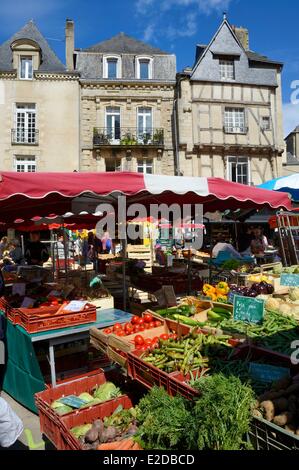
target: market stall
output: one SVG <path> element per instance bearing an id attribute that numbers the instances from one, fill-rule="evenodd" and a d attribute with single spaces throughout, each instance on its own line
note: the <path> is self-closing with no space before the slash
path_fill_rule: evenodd
<path id="1" fill-rule="evenodd" d="M 257 299 L 258 295 L 272 296 L 276 284 L 270 282 L 253 296 L 249 291 L 255 289 L 253 285 L 241 292 L 226 284 L 203 286 L 201 297 L 183 299 L 172 309 L 167 308 L 132 317 L 124 326 L 117 321 L 109 328 L 102 328 L 96 323 L 90 332 L 93 346 L 104 352 L 109 352 L 114 361 L 122 366 L 132 381 L 130 391 L 113 389 L 113 395 L 102 394 L 106 379 L 95 379 L 92 385 L 86 377 L 78 387 L 77 382 L 70 382 L 64 392 L 60 387 L 51 389 L 51 397 L 46 391 L 36 397 L 43 431 L 58 449 L 129 449 L 156 449 L 159 434 L 159 448 L 168 450 L 185 449 L 244 449 L 244 435 L 249 432 L 252 421 L 251 406 L 254 397 L 260 396 L 256 419 L 267 419 L 269 415 L 260 395 L 271 390 L 273 379 L 285 378 L 287 369 L 288 380 L 283 391 L 284 406 L 289 407 L 288 393 L 291 386 L 297 400 L 296 376 L 298 368 L 292 366 L 286 346 L 285 334 L 297 336 L 297 319 L 290 316 L 287 320 L 281 311 L 272 312 L 273 306 L 265 305 L 265 298 Z M 94 211 L 100 201 L 106 201 L 116 208 L 119 196 L 127 195 L 127 204 L 138 202 L 149 208 L 151 203 L 204 204 L 206 211 L 269 207 L 275 209 L 290 209 L 290 202 L 287 195 L 244 186 L 213 178 L 162 177 L 129 173 L 81 174 L 62 174 L 60 182 L 51 174 L 26 175 L 17 182 L 17 174 L 3 173 L 0 185 L 0 207 L 2 220 L 14 221 L 22 204 L 25 219 L 37 215 L 61 214 L 74 209 Z M 260 365 L 267 369 L 268 379 L 263 381 L 260 374 L 256 384 L 252 382 L 252 363 L 258 370 Z M 275 426 L 282 426 L 287 433 L 288 419 L 282 419 L 278 408 L 272 412 Z M 135 390 L 137 382 L 145 387 L 141 401 Z M 222 408 L 213 412 L 213 399 L 218 396 Z M 222 423 L 208 435 L 207 430 L 220 418 Z M 170 426 L 175 422 L 180 432 L 170 435 Z M 132 410 L 137 402 L 142 413 L 142 417 Z M 249 278 L 248 283 L 261 284 L 266 281 Z M 251 338 L 258 340 L 265 338 L 263 343 L 252 344 Z M 124 292 L 126 287 L 126 272 L 123 264 Z M 291 444 L 294 449 L 297 444 L 295 436 Z M 176 395 L 193 401 L 189 404 Z M 14 191 L 15 186 L 20 189 L 17 195 Z M 275 347 L 277 337 L 281 346 Z M 226 369 L 229 377 L 221 374 Z M 164 432 L 161 434 L 161 417 Z M 220 436 L 219 429 L 225 432 Z"/>

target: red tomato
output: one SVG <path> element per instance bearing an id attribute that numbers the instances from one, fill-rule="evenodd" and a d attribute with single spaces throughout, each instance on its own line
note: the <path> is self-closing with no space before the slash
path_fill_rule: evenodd
<path id="1" fill-rule="evenodd" d="M 178 338 L 177 334 L 175 333 L 173 333 L 171 337 L 173 338 L 171 339 L 177 340 Z"/>
<path id="2" fill-rule="evenodd" d="M 144 323 L 144 325 L 143 325 L 146 330 L 150 329 L 150 324 L 148 323 Z"/>
<path id="3" fill-rule="evenodd" d="M 142 332 L 143 331 L 145 330 L 145 325 L 138 325 L 138 331 Z"/>
<path id="4" fill-rule="evenodd" d="M 162 322 L 160 321 L 155 321 L 154 324 L 155 322 L 155 327 L 159 327 L 162 326 Z"/>
<path id="5" fill-rule="evenodd" d="M 131 334 L 132 333 L 134 328 L 132 324 L 130 323 L 126 323 L 125 326 L 125 330 L 127 334 Z"/>
<path id="6" fill-rule="evenodd" d="M 116 323 L 113 327 L 113 330 L 116 331 L 122 329 L 122 327 L 120 323 Z"/>
<path id="7" fill-rule="evenodd" d="M 135 346 L 136 350 L 140 350 L 142 347 L 142 345 L 136 345 L 135 343 Z"/>
<path id="8" fill-rule="evenodd" d="M 147 351 L 148 347 L 147 345 L 142 345 L 141 347 L 140 345 L 140 350 L 144 352 Z"/>
<path id="9" fill-rule="evenodd" d="M 144 323 L 144 322 L 143 318 L 138 318 L 138 320 L 137 324 L 139 325 L 143 325 Z"/>
<path id="10" fill-rule="evenodd" d="M 52 300 L 51 303 L 51 305 L 56 306 L 54 305 L 59 305 L 59 304 L 58 300 Z"/>
<path id="11" fill-rule="evenodd" d="M 152 340 L 152 344 L 155 344 L 159 342 L 159 337 L 155 336 L 157 337 L 152 338 L 151 342 Z"/>
<path id="12" fill-rule="evenodd" d="M 150 338 L 146 338 L 148 339 L 144 339 L 146 340 L 144 341 L 147 346 L 151 346 L 152 344 L 152 340 Z"/>
<path id="13" fill-rule="evenodd" d="M 137 324 L 139 319 L 139 317 L 135 315 L 135 316 L 132 317 L 131 322 L 133 324 Z"/>
<path id="14" fill-rule="evenodd" d="M 144 322 L 149 323 L 153 321 L 153 316 L 149 313 L 147 313 L 143 316 Z"/>
<path id="15" fill-rule="evenodd" d="M 138 333 L 140 330 L 140 326 L 138 325 L 134 325 L 133 332 L 134 333 Z"/>
<path id="16" fill-rule="evenodd" d="M 150 321 L 149 326 L 150 329 L 155 328 L 155 322 L 151 322 Z"/>
<path id="17" fill-rule="evenodd" d="M 104 330 L 104 333 L 107 334 L 111 334 L 112 332 L 113 331 L 109 328 L 108 328 Z"/>
<path id="18" fill-rule="evenodd" d="M 164 340 L 168 340 L 169 339 L 169 335 L 167 334 L 162 334 L 161 336 L 160 334 L 160 339 Z"/>
<path id="19" fill-rule="evenodd" d="M 144 344 L 144 340 L 142 336 L 141 335 L 137 335 L 134 339 L 135 345 L 142 345 Z"/>
<path id="20" fill-rule="evenodd" d="M 116 335 L 120 337 L 126 336 L 125 332 L 121 329 L 119 329 L 116 331 Z"/>

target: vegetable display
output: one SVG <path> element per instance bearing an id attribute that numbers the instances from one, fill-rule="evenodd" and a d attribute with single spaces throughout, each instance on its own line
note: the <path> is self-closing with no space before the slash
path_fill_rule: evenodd
<path id="1" fill-rule="evenodd" d="M 225 348 L 227 350 L 232 347 L 229 342 L 230 336 L 221 336 L 205 335 L 194 330 L 188 335 L 177 340 L 171 339 L 167 340 L 159 339 L 159 347 L 155 349 L 149 354 L 142 357 L 144 361 L 166 372 L 181 371 L 184 375 L 193 370 L 208 367 L 209 361 L 208 356 L 220 352 Z"/>
<path id="2" fill-rule="evenodd" d="M 153 317 L 150 313 L 145 313 L 143 317 L 135 316 L 132 317 L 131 321 L 124 324 L 116 323 L 113 327 L 104 329 L 105 334 L 109 335 L 113 333 L 120 337 L 124 336 L 128 336 L 137 333 L 142 332 L 148 329 L 156 328 L 162 326 L 162 322 Z"/>
<path id="3" fill-rule="evenodd" d="M 213 286 L 209 284 L 205 284 L 203 287 L 202 291 L 205 296 L 213 301 L 222 303 L 226 303 L 228 300 L 227 296 L 230 290 L 229 285 L 225 282 L 220 282 L 215 286 Z"/>
<path id="4" fill-rule="evenodd" d="M 78 397 L 82 402 L 81 406 L 79 406 L 80 409 L 92 406 L 118 397 L 122 394 L 119 388 L 115 386 L 112 382 L 106 382 L 93 390 L 93 395 L 86 392 L 80 394 Z M 62 416 L 78 408 L 73 406 L 64 404 L 62 401 L 65 397 L 61 397 L 60 399 L 56 400 L 51 403 L 51 407 L 58 415 Z"/>

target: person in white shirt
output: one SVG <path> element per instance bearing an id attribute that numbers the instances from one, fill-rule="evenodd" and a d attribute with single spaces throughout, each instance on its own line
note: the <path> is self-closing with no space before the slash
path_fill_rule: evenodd
<path id="1" fill-rule="evenodd" d="M 229 254 L 233 256 L 231 257 L 237 259 L 242 259 L 242 257 L 238 251 L 229 243 L 225 242 L 225 240 L 221 237 L 219 237 L 217 243 L 214 247 L 212 251 L 212 256 L 213 258 L 217 258 L 217 257 L 220 252 L 224 252 L 229 253 Z"/>
<path id="2" fill-rule="evenodd" d="M 7 402 L 0 396 L 0 446 L 3 448 L 8 448 L 12 446 L 19 438 L 23 431 L 23 424 L 21 420 L 15 413 Z"/>

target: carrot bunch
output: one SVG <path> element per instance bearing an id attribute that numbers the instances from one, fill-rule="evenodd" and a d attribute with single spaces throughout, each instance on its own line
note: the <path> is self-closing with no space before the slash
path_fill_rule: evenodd
<path id="1" fill-rule="evenodd" d="M 97 449 L 98 450 L 104 450 L 108 451 L 113 450 L 143 450 L 137 442 L 135 442 L 132 438 L 128 438 L 120 441 L 115 441 L 113 442 L 100 444 Z"/>

